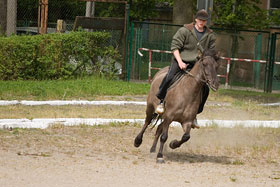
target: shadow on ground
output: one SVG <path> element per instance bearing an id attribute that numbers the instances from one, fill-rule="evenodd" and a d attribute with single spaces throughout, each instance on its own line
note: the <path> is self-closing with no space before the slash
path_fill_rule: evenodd
<path id="1" fill-rule="evenodd" d="M 165 155 L 166 161 L 180 162 L 195 163 L 201 163 L 206 162 L 224 164 L 231 164 L 231 158 L 226 156 L 212 156 L 200 154 L 196 154 L 183 152 L 167 152 L 163 155 Z"/>

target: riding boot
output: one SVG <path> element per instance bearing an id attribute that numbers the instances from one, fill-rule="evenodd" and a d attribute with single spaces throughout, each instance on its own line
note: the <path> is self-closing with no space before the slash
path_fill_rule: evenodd
<path id="1" fill-rule="evenodd" d="M 198 111 L 197 115 L 198 114 L 201 113 L 203 110 L 205 104 L 207 100 L 209 93 L 209 89 L 208 85 L 204 84 L 202 88 L 202 91 L 201 98 L 202 96 L 201 101 Z"/>
<path id="2" fill-rule="evenodd" d="M 202 88 L 201 98 L 201 102 L 199 107 L 198 112 L 197 114 L 201 113 L 203 110 L 205 104 L 207 100 L 209 93 L 209 89 L 208 85 L 204 84 Z M 198 126 L 197 118 L 195 118 L 191 127 L 194 128 L 200 128 L 199 124 Z"/>

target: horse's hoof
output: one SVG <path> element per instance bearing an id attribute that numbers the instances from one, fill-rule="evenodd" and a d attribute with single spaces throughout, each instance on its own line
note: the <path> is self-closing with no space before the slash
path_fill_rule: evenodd
<path id="1" fill-rule="evenodd" d="M 135 147 L 139 147 L 140 146 L 142 142 L 142 138 L 140 138 L 136 137 L 134 141 L 134 145 Z"/>
<path id="2" fill-rule="evenodd" d="M 171 149 L 175 149 L 179 147 L 180 146 L 176 145 L 178 141 L 176 140 L 174 140 L 170 142 L 169 146 Z"/>
<path id="3" fill-rule="evenodd" d="M 157 158 L 156 164 L 157 162 L 157 164 L 161 164 L 165 163 L 164 159 L 162 158 Z"/>
<path id="4" fill-rule="evenodd" d="M 200 126 L 193 124 L 192 123 L 191 128 L 195 129 L 195 128 L 199 129 L 200 127 Z"/>

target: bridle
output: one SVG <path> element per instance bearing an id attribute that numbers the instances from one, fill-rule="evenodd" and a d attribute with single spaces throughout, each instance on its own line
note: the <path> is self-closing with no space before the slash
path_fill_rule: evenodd
<path id="1" fill-rule="evenodd" d="M 190 71 L 184 70 L 185 73 L 191 77 L 193 77 L 197 82 L 202 83 L 200 82 L 207 84 L 209 87 L 209 83 L 211 81 L 207 79 L 205 73 L 205 71 L 202 71 L 203 79 L 199 78 L 196 74 L 196 76 L 191 73 Z M 210 56 L 206 56 L 202 58 L 196 63 L 200 63 L 199 64 L 201 67 L 201 62 L 207 58 L 211 58 L 209 57 L 214 58 Z"/>

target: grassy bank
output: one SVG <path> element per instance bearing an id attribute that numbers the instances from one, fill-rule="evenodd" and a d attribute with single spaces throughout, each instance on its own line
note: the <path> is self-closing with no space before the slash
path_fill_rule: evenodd
<path id="1" fill-rule="evenodd" d="M 148 94 L 150 88 L 150 84 L 146 83 L 127 82 L 125 81 L 108 80 L 96 77 L 88 77 L 81 79 L 66 80 L 26 81 L 0 81 L 0 100 L 59 100 L 82 99 L 93 100 L 99 96 L 123 96 L 146 95 Z M 211 92 L 208 100 L 212 101 L 227 102 L 239 105 L 245 104 L 249 102 L 253 103 L 257 103 L 280 102 L 280 94 L 271 94 L 260 92 L 237 90 L 233 90 L 219 89 L 218 92 Z"/>
<path id="2" fill-rule="evenodd" d="M 87 77 L 87 78 L 71 80 L 39 81 L 0 81 L 0 100 L 11 100 L 15 99 L 20 100 L 50 100 L 55 99 L 59 100 L 74 99 L 93 99 L 97 96 L 108 95 L 115 95 L 119 96 L 128 95 L 143 95 L 147 94 L 149 89 L 150 85 L 146 83 L 134 83 L 122 81 L 118 81 L 108 80 L 100 78 L 94 77 Z"/>

